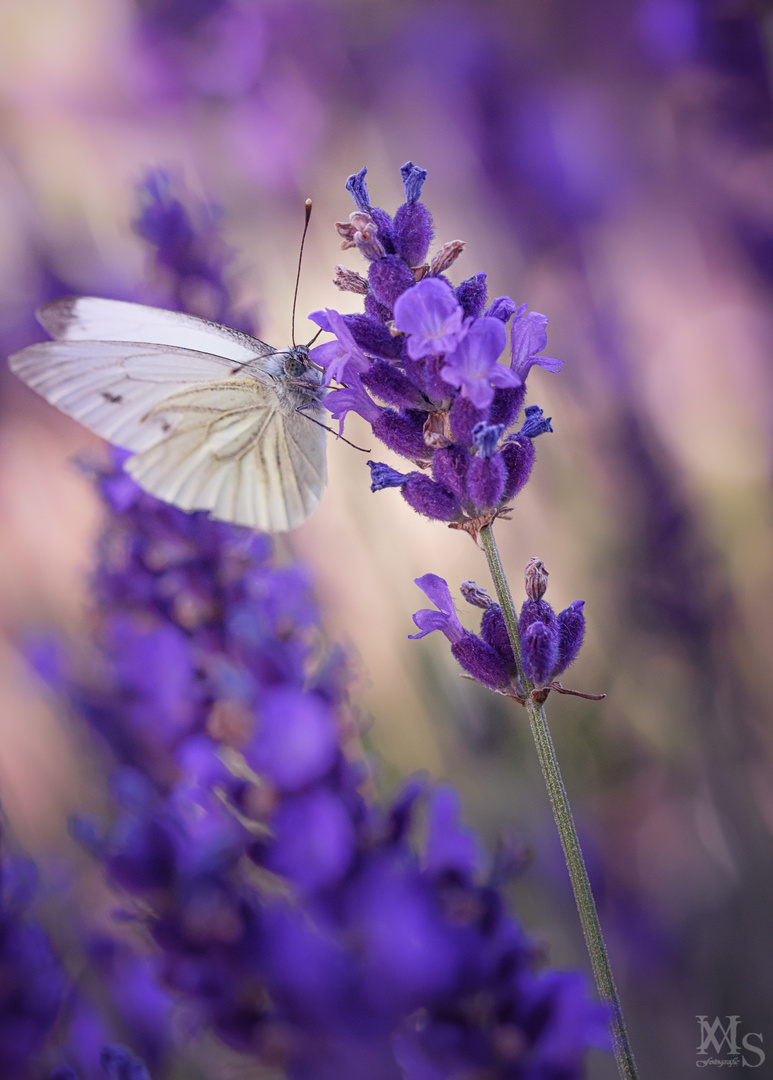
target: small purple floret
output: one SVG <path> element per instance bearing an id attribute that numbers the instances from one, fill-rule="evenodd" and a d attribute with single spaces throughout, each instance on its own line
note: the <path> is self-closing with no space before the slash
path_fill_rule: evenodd
<path id="1" fill-rule="evenodd" d="M 510 296 L 503 296 L 495 299 L 489 307 L 484 313 L 485 316 L 492 317 L 500 319 L 503 323 L 507 323 L 512 316 L 518 311 L 518 307 Z"/>
<path id="2" fill-rule="evenodd" d="M 408 335 L 407 351 L 412 360 L 417 360 L 435 353 L 447 353 L 455 349 L 468 330 L 462 319 L 462 309 L 457 301 L 451 288 L 443 281 L 433 278 L 426 278 L 402 294 L 397 300 L 394 307 L 394 321 L 396 329 Z"/>
<path id="3" fill-rule="evenodd" d="M 533 439 L 542 434 L 547 433 L 552 433 L 553 429 L 551 425 L 552 417 L 544 417 L 543 411 L 539 406 L 534 405 L 526 407 L 525 414 L 525 419 L 517 435 Z M 511 436 L 512 439 L 518 436 Z"/>
<path id="4" fill-rule="evenodd" d="M 414 204 L 420 199 L 422 188 L 427 177 L 427 170 L 414 165 L 412 161 L 408 161 L 400 169 L 407 204 Z"/>
<path id="5" fill-rule="evenodd" d="M 363 212 L 370 213 L 372 208 L 369 201 L 369 195 L 365 179 L 367 172 L 367 167 L 363 167 L 358 173 L 350 175 L 346 182 L 346 190 L 350 192 L 355 202 L 357 209 Z"/>
<path id="6" fill-rule="evenodd" d="M 343 431 L 344 421 L 348 412 L 352 411 L 357 413 L 372 425 L 376 423 L 382 414 L 382 409 L 370 397 L 365 390 L 356 372 L 349 372 L 347 387 L 330 392 L 324 400 L 324 405 L 330 412 L 333 418 L 339 420 L 339 436 Z"/>
<path id="7" fill-rule="evenodd" d="M 342 315 L 330 309 L 309 314 L 309 319 L 319 325 L 322 329 L 335 335 L 334 340 L 318 346 L 310 351 L 310 359 L 326 369 L 325 384 L 328 385 L 332 382 L 347 382 L 352 372 L 365 372 L 370 368 L 370 362 L 354 338 Z"/>
<path id="8" fill-rule="evenodd" d="M 551 372 L 557 372 L 563 365 L 563 361 L 554 358 L 535 356 L 548 345 L 546 328 L 549 318 L 536 312 L 527 312 L 514 320 L 511 332 L 512 360 L 511 368 L 524 382 L 532 366 L 537 365 Z"/>
<path id="9" fill-rule="evenodd" d="M 391 487 L 402 487 L 406 482 L 408 477 L 387 465 L 379 462 L 367 461 L 371 474 L 371 491 L 374 492 Z"/>
<path id="10" fill-rule="evenodd" d="M 472 429 L 473 444 L 477 447 L 479 456 L 485 459 L 491 458 L 496 453 L 499 440 L 504 430 L 504 425 L 499 424 L 491 425 L 484 422 L 480 422 Z"/>
<path id="11" fill-rule="evenodd" d="M 447 354 L 445 366 L 441 370 L 441 376 L 450 385 L 461 389 L 477 408 L 484 409 L 490 405 L 494 396 L 494 387 L 519 386 L 522 380 L 520 376 L 497 362 L 506 344 L 506 331 L 500 319 L 483 317 L 471 323 L 465 336 L 451 353 Z"/>
<path id="12" fill-rule="evenodd" d="M 422 638 L 435 630 L 440 630 L 453 645 L 462 640 L 466 631 L 459 620 L 447 582 L 437 575 L 429 573 L 415 580 L 415 584 L 421 589 L 438 610 L 422 609 L 413 615 L 413 620 L 420 632 L 408 637 L 414 640 Z"/>

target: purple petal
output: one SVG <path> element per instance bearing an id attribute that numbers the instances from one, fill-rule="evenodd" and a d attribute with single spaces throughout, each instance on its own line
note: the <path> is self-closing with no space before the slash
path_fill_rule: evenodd
<path id="1" fill-rule="evenodd" d="M 563 365 L 563 361 L 548 357 L 536 357 L 535 355 L 547 346 L 547 316 L 536 312 L 529 312 L 513 321 L 511 336 L 512 352 L 512 368 L 524 381 L 532 365 L 536 364 L 550 371 L 558 371 Z"/>
<path id="2" fill-rule="evenodd" d="M 397 329 L 409 335 L 407 346 L 408 354 L 412 359 L 417 360 L 434 353 L 446 353 L 454 349 L 466 331 L 462 316 L 462 309 L 449 285 L 437 278 L 427 278 L 403 293 L 396 301 L 394 307 L 394 324 Z"/>

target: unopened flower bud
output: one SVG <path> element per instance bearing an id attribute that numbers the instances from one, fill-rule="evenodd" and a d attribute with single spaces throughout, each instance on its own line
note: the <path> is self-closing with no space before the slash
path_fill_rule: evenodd
<path id="1" fill-rule="evenodd" d="M 479 586 L 473 581 L 466 581 L 461 584 L 460 590 L 465 600 L 472 605 L 486 610 L 494 603 L 493 599 L 487 591 Z"/>
<path id="2" fill-rule="evenodd" d="M 526 564 L 525 571 L 525 589 L 528 597 L 536 602 L 541 599 L 545 593 L 548 582 L 548 572 L 543 561 L 535 556 Z"/>
<path id="3" fill-rule="evenodd" d="M 433 257 L 430 264 L 430 274 L 434 276 L 445 272 L 456 260 L 461 253 L 465 245 L 465 241 L 456 240 L 445 243 Z"/>
<path id="4" fill-rule="evenodd" d="M 363 295 L 367 295 L 369 287 L 367 280 L 358 273 L 347 268 L 342 265 L 337 265 L 335 268 L 334 284 L 342 291 L 347 291 Z"/>

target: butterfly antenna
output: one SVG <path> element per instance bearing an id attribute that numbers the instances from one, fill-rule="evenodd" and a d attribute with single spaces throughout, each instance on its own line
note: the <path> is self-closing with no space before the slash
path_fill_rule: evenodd
<path id="1" fill-rule="evenodd" d="M 305 222 L 300 246 L 298 263 L 292 308 L 291 327 L 291 337 L 293 348 L 296 344 L 294 332 L 296 308 L 300 277 L 304 244 L 309 225 L 312 207 L 312 200 L 308 197 L 305 202 Z"/>

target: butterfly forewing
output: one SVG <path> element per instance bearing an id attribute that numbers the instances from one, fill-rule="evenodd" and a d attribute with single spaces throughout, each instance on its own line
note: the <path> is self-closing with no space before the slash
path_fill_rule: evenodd
<path id="1" fill-rule="evenodd" d="M 43 343 L 28 347 L 10 358 L 10 368 L 30 386 L 53 404 L 103 437 L 127 449 L 139 451 L 157 442 L 165 434 L 159 424 L 144 421 L 156 406 L 184 386 L 224 378 L 233 367 L 231 360 L 195 351 L 156 345 L 138 345 L 115 342 L 85 342 L 61 341 Z"/>
<path id="2" fill-rule="evenodd" d="M 43 327 L 56 339 L 70 341 L 109 341 L 151 343 L 195 350 L 242 362 L 276 352 L 272 347 L 251 336 L 202 318 L 168 310 L 126 302 L 89 297 L 69 297 L 55 300 L 39 308 L 36 314 Z"/>

